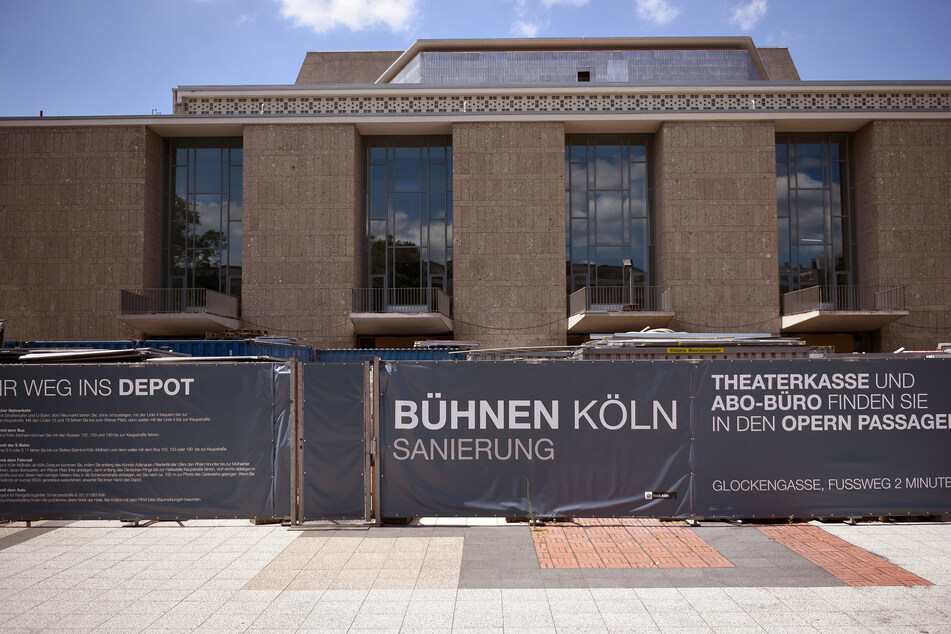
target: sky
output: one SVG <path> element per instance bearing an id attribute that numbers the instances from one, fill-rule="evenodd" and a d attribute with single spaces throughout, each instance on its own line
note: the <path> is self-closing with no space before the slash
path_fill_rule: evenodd
<path id="1" fill-rule="evenodd" d="M 173 87 L 189 85 L 293 84 L 306 51 L 404 50 L 417 39 L 533 37 L 602 37 L 751 36 L 757 46 L 788 46 L 803 80 L 951 80 L 951 0 L 0 0 L 0 117 L 47 116 L 134 115 L 171 112 Z"/>

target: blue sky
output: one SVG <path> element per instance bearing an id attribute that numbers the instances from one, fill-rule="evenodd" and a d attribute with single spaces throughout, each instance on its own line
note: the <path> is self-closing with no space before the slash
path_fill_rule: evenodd
<path id="1" fill-rule="evenodd" d="M 0 116 L 55 116 L 170 113 L 173 88 L 179 85 L 293 83 L 307 50 L 402 50 L 418 38 L 669 36 L 750 35 L 758 46 L 788 46 L 804 80 L 951 80 L 951 0 L 133 0 L 0 0 Z"/>

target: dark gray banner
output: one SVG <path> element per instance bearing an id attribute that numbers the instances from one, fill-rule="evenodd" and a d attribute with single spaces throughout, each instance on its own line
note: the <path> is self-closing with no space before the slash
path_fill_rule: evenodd
<path id="1" fill-rule="evenodd" d="M 475 516 L 627 516 L 686 517 L 691 509 L 690 402 L 691 365 L 683 364 L 576 362 L 513 363 L 509 362 L 441 362 L 421 364 L 387 363 L 381 375 L 383 394 L 379 423 L 383 448 L 382 509 L 384 516 L 470 515 Z"/>
<path id="2" fill-rule="evenodd" d="M 695 514 L 704 517 L 773 517 L 846 516 L 948 513 L 951 506 L 951 359 L 869 359 L 853 358 L 844 360 L 718 361 L 698 365 L 694 406 L 696 437 Z"/>
<path id="3" fill-rule="evenodd" d="M 276 498 L 274 462 L 287 452 L 275 452 L 276 438 L 287 433 L 276 428 L 275 417 L 287 421 L 288 376 L 274 364 L 225 364 L 0 366 L 0 517 L 14 519 L 164 518 L 274 517 Z"/>
<path id="4" fill-rule="evenodd" d="M 291 454 L 293 443 L 290 414 L 291 410 L 290 391 L 292 377 L 290 366 L 273 364 L 272 409 L 273 431 L 274 435 L 273 450 L 274 477 L 272 482 L 273 500 L 273 517 L 289 518 L 291 511 L 290 489 L 291 475 Z"/>
<path id="5" fill-rule="evenodd" d="M 298 366 L 302 374 L 303 418 L 303 459 L 302 505 L 303 519 L 363 519 L 365 514 L 364 499 L 364 363 L 306 363 Z"/>

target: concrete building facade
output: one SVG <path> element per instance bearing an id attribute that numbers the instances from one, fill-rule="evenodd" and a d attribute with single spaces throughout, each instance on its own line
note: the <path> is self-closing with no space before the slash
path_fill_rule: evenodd
<path id="1" fill-rule="evenodd" d="M 173 91 L 174 114 L 143 117 L 0 118 L 0 310 L 8 340 L 79 340 L 190 336 L 244 328 L 297 338 L 319 348 L 410 346 L 419 339 L 472 340 L 484 347 L 566 345 L 602 333 L 665 327 L 681 331 L 784 333 L 842 351 L 928 349 L 951 339 L 951 82 L 803 82 L 786 48 L 757 48 L 749 38 L 421 40 L 405 51 L 308 53 L 295 85 L 179 87 Z"/>

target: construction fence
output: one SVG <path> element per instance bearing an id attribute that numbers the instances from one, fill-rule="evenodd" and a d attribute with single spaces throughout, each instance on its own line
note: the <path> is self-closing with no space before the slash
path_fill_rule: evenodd
<path id="1" fill-rule="evenodd" d="M 449 516 L 538 517 L 784 518 L 941 514 L 951 512 L 951 356 L 928 355 L 912 357 L 705 361 L 388 362 L 334 363 L 187 363 L 0 366 L 0 519 L 180 519 L 230 517 L 283 519 L 294 523 L 322 519 L 378 520 L 390 517 Z"/>

